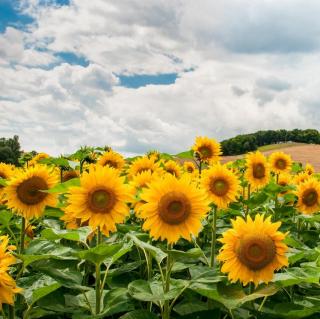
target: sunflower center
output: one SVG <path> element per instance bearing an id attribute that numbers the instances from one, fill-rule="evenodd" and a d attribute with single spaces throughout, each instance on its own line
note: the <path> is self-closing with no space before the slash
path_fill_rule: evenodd
<path id="1" fill-rule="evenodd" d="M 236 248 L 236 253 L 240 261 L 250 269 L 253 270 L 259 270 L 263 268 L 273 261 L 276 254 L 276 249 L 275 245 L 273 241 L 270 237 L 266 235 L 246 235 L 239 241 L 237 249 Z"/>
<path id="2" fill-rule="evenodd" d="M 228 185 L 227 181 L 226 181 L 222 179 L 215 179 L 211 184 L 210 189 L 212 193 L 218 196 L 223 196 L 227 193 L 229 189 L 229 185 Z"/>
<path id="3" fill-rule="evenodd" d="M 166 171 L 172 175 L 176 176 L 177 175 L 175 170 L 170 168 L 166 169 Z"/>
<path id="4" fill-rule="evenodd" d="M 258 164 L 253 165 L 253 174 L 254 178 L 259 179 L 261 179 L 265 177 L 265 167 L 262 163 L 258 163 Z"/>
<path id="5" fill-rule="evenodd" d="M 47 197 L 47 193 L 43 192 L 40 191 L 43 190 L 47 190 L 48 186 L 45 180 L 40 177 L 36 176 L 34 176 L 22 182 L 17 188 L 17 196 L 21 202 L 27 205 L 35 205 L 40 203 Z"/>
<path id="6" fill-rule="evenodd" d="M 208 158 L 206 157 L 211 157 L 212 153 L 212 151 L 210 147 L 206 146 L 202 146 L 199 148 L 199 152 L 203 157 Z"/>
<path id="7" fill-rule="evenodd" d="M 101 189 L 97 189 L 89 193 L 89 199 L 88 203 L 91 210 L 95 213 L 109 213 L 115 204 L 115 196 L 113 192 L 109 190 L 102 188 Z"/>
<path id="8" fill-rule="evenodd" d="M 141 168 L 137 170 L 137 174 L 141 174 L 142 173 L 150 170 L 152 173 L 152 169 L 144 167 L 142 168 Z"/>
<path id="9" fill-rule="evenodd" d="M 283 170 L 286 168 L 286 161 L 283 159 L 279 159 L 277 160 L 275 165 L 278 169 Z"/>
<path id="10" fill-rule="evenodd" d="M 106 160 L 103 166 L 109 166 L 116 169 L 118 168 L 118 166 L 116 162 L 111 160 L 107 160 L 107 162 Z"/>
<path id="11" fill-rule="evenodd" d="M 190 165 L 187 169 L 188 173 L 193 173 L 194 170 Z"/>
<path id="12" fill-rule="evenodd" d="M 167 223 L 171 225 L 177 225 L 181 223 L 187 219 L 191 212 L 191 204 L 187 197 L 183 193 L 175 191 L 172 191 L 162 196 L 158 205 L 159 215 L 162 220 Z"/>
<path id="13" fill-rule="evenodd" d="M 307 206 L 312 206 L 316 204 L 318 200 L 318 194 L 315 189 L 307 189 L 303 194 L 302 198 L 302 202 Z"/>
<path id="14" fill-rule="evenodd" d="M 71 179 L 78 177 L 77 173 L 74 171 L 67 171 L 63 176 L 63 182 L 65 182 Z"/>

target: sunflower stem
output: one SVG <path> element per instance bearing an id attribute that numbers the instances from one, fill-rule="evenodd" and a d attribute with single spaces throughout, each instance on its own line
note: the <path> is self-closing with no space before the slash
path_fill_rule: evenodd
<path id="1" fill-rule="evenodd" d="M 20 241 L 19 246 L 19 254 L 23 254 L 24 252 L 24 243 L 25 235 L 26 219 L 23 217 L 22 216 L 21 225 Z"/>
<path id="2" fill-rule="evenodd" d="M 247 201 L 251 200 L 250 199 L 251 193 L 251 187 L 249 183 L 248 185 L 248 197 Z M 246 220 L 249 212 L 249 202 L 246 207 L 245 216 Z"/>
<path id="3" fill-rule="evenodd" d="M 169 244 L 168 242 L 167 250 L 168 254 L 166 268 L 165 279 L 164 288 L 164 292 L 165 294 L 169 292 L 170 288 L 170 277 L 172 265 L 172 261 L 171 257 L 170 252 L 172 248 L 172 244 Z M 169 300 L 166 300 L 164 304 L 164 308 L 162 316 L 162 319 L 170 319 L 170 307 Z"/>
<path id="4" fill-rule="evenodd" d="M 101 265 L 102 264 L 98 263 L 96 265 L 96 281 L 95 285 L 96 297 L 96 315 L 100 313 L 101 303 L 101 293 L 100 289 L 101 279 Z M 101 242 L 101 238 L 102 236 L 101 231 L 99 226 L 97 229 L 97 235 L 96 242 L 98 246 Z"/>
<path id="5" fill-rule="evenodd" d="M 210 263 L 210 267 L 213 268 L 214 268 L 215 255 L 216 237 L 216 233 L 217 215 L 217 209 L 215 206 L 212 211 L 213 215 L 213 220 L 211 225 L 212 227 L 211 247 Z"/>
<path id="6" fill-rule="evenodd" d="M 8 319 L 15 319 L 15 310 L 14 305 L 9 305 L 8 310 Z"/>
<path id="7" fill-rule="evenodd" d="M 264 296 L 263 300 L 258 309 L 258 310 L 260 313 L 262 309 L 268 297 L 269 296 Z"/>

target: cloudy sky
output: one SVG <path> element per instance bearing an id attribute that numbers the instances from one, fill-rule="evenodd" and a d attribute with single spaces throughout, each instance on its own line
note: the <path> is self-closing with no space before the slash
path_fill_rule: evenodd
<path id="1" fill-rule="evenodd" d="M 320 128 L 320 0 L 131 0 L 0 0 L 0 136 L 19 135 L 23 149 L 42 151 L 55 155 L 72 152 L 81 145 L 108 145 L 127 155 L 142 153 L 152 148 L 174 153 L 188 149 L 197 135 L 206 135 L 220 140 L 239 134 L 264 129 Z"/>

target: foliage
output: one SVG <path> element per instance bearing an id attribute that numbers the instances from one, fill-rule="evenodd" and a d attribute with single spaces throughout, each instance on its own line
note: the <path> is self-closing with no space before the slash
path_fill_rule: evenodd
<path id="1" fill-rule="evenodd" d="M 20 138 L 16 135 L 12 138 L 0 138 L 0 162 L 17 165 L 19 165 L 19 158 L 21 154 L 19 139 Z"/>
<path id="2" fill-rule="evenodd" d="M 235 137 L 222 141 L 221 144 L 224 155 L 234 155 L 243 154 L 247 152 L 257 150 L 260 146 L 279 143 L 293 142 L 315 144 L 320 144 L 320 134 L 317 130 L 313 129 L 299 130 L 301 129 L 287 130 L 282 129 L 280 130 L 275 130 L 259 131 L 255 133 L 249 134 L 239 135 Z"/>

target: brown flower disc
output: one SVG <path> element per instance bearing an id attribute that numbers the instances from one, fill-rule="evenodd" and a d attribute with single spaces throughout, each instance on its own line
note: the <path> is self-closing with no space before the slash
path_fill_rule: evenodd
<path id="1" fill-rule="evenodd" d="M 187 219 L 191 212 L 191 204 L 187 197 L 183 193 L 175 191 L 172 191 L 162 196 L 159 202 L 158 206 L 159 214 L 162 220 L 167 223 L 171 225 L 177 225 L 181 223 Z"/>
<path id="2" fill-rule="evenodd" d="M 17 188 L 17 195 L 20 201 L 25 204 L 28 205 L 35 205 L 40 203 L 46 198 L 47 194 L 48 193 L 42 192 L 40 191 L 43 190 L 47 190 L 48 188 L 46 181 L 40 177 L 36 176 L 34 176 L 22 182 Z"/>

